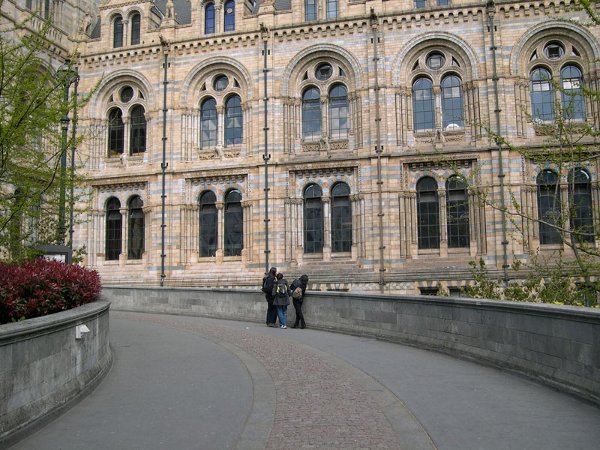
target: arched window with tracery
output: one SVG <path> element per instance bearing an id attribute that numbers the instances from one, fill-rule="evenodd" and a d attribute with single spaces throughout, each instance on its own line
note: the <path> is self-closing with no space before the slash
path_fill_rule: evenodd
<path id="1" fill-rule="evenodd" d="M 239 190 L 233 189 L 226 194 L 225 199 L 224 226 L 224 256 L 240 256 L 243 248 L 243 221 L 242 196 Z"/>
<path id="2" fill-rule="evenodd" d="M 216 197 L 213 191 L 206 191 L 200 195 L 199 202 L 199 223 L 200 227 L 199 234 L 200 238 L 199 251 L 200 257 L 212 257 L 216 256 L 218 231 L 218 215 L 216 205 Z"/>
<path id="3" fill-rule="evenodd" d="M 561 213 L 561 201 L 559 180 L 557 175 L 553 170 L 545 169 L 537 176 L 537 194 L 540 244 L 558 244 L 562 243 L 562 237 L 559 230 L 562 226 Z"/>
<path id="4" fill-rule="evenodd" d="M 534 120 L 543 121 L 549 121 L 554 120 L 554 89 L 552 85 L 552 77 L 550 72 L 546 69 L 542 67 L 536 67 L 531 73 L 531 95 L 532 115 Z"/>
<path id="5" fill-rule="evenodd" d="M 432 81 L 428 78 L 424 77 L 419 77 L 413 84 L 413 121 L 415 131 L 431 130 L 435 128 L 435 121 L 433 87 Z"/>
<path id="6" fill-rule="evenodd" d="M 147 127 L 144 108 L 140 105 L 136 105 L 131 111 L 130 124 L 130 154 L 132 155 L 142 153 L 146 151 L 146 127 Z"/>
<path id="7" fill-rule="evenodd" d="M 225 102 L 225 146 L 238 145 L 242 143 L 243 125 L 243 117 L 240 97 L 237 95 L 231 95 Z"/>
<path id="8" fill-rule="evenodd" d="M 333 86 L 329 92 L 329 116 L 330 120 L 329 131 L 331 139 L 343 139 L 347 138 L 348 132 L 348 98 L 346 86 L 339 84 Z"/>
<path id="9" fill-rule="evenodd" d="M 453 74 L 443 77 L 441 83 L 442 97 L 442 125 L 444 130 L 462 129 L 464 126 L 464 120 L 463 97 L 461 83 L 461 79 L 457 76 Z"/>
<path id="10" fill-rule="evenodd" d="M 120 210 L 121 205 L 119 200 L 113 196 L 106 202 L 106 227 L 105 250 L 105 257 L 107 261 L 114 260 L 118 260 L 121 253 L 122 245 L 122 216 Z"/>
<path id="11" fill-rule="evenodd" d="M 418 181 L 416 186 L 417 194 L 417 210 L 418 232 L 418 249 L 439 249 L 440 245 L 439 206 L 439 201 L 436 180 L 430 177 L 423 177 Z"/>
<path id="12" fill-rule="evenodd" d="M 224 16 L 224 31 L 227 32 L 231 31 L 235 31 L 235 0 L 229 0 L 225 2 L 224 11 L 225 11 Z"/>
<path id="13" fill-rule="evenodd" d="M 447 223 L 448 245 L 449 248 L 468 248 L 470 244 L 469 225 L 469 206 L 466 185 L 465 181 L 460 176 L 451 176 L 446 183 L 446 195 Z"/>
<path id="14" fill-rule="evenodd" d="M 209 34 L 215 34 L 215 7 L 213 2 L 206 4 L 204 11 L 205 14 L 204 19 L 204 33 L 208 35 Z"/>
<path id="15" fill-rule="evenodd" d="M 124 125 L 122 117 L 122 111 L 118 108 L 114 108 L 109 111 L 108 120 L 108 145 L 109 155 L 118 154 L 122 154 L 124 150 Z"/>
<path id="16" fill-rule="evenodd" d="M 324 237 L 324 220 L 322 198 L 322 190 L 318 184 L 310 184 L 305 188 L 303 196 L 304 198 L 304 253 L 319 253 L 323 251 Z"/>
<path id="17" fill-rule="evenodd" d="M 141 259 L 145 249 L 145 217 L 143 209 L 143 202 L 139 196 L 134 196 L 129 200 L 128 211 L 128 259 Z"/>
<path id="18" fill-rule="evenodd" d="M 215 99 L 211 98 L 207 98 L 202 102 L 200 118 L 201 122 L 201 148 L 213 147 L 217 145 L 217 112 Z"/>
<path id="19" fill-rule="evenodd" d="M 113 23 L 113 48 L 119 48 L 123 46 L 123 35 L 124 37 L 123 28 L 123 18 L 119 15 L 114 18 Z"/>
<path id="20" fill-rule="evenodd" d="M 583 120 L 586 116 L 585 103 L 582 86 L 583 86 L 583 76 L 581 70 L 577 67 L 573 65 L 566 65 L 561 70 L 561 78 L 562 92 L 561 92 L 563 112 L 566 118 Z"/>
<path id="21" fill-rule="evenodd" d="M 321 135 L 322 120 L 321 111 L 320 92 L 318 88 L 314 87 L 310 87 L 304 90 L 302 97 L 302 137 L 306 140 L 316 140 L 320 139 Z"/>
<path id="22" fill-rule="evenodd" d="M 335 184 L 331 191 L 331 240 L 332 252 L 350 252 L 352 245 L 352 208 L 350 198 L 350 187 L 345 183 L 341 182 Z"/>
<path id="23" fill-rule="evenodd" d="M 130 21 L 131 25 L 131 45 L 136 45 L 140 43 L 141 20 L 141 17 L 139 13 L 134 13 L 131 17 Z"/>
<path id="24" fill-rule="evenodd" d="M 570 171 L 569 176 L 569 194 L 571 205 L 570 217 L 571 225 L 577 241 L 591 243 L 595 242 L 595 234 L 593 220 L 593 215 L 591 185 L 591 178 L 587 171 L 578 168 Z"/>

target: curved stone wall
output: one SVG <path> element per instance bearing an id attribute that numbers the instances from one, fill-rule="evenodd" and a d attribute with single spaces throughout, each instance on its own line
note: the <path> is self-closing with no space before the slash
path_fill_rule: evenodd
<path id="1" fill-rule="evenodd" d="M 517 371 L 537 380 L 600 404 L 600 310 L 550 305 L 441 297 L 409 296 L 323 292 L 308 292 L 305 299 L 304 314 L 309 327 L 374 337 L 436 350 L 490 365 Z M 178 288 L 138 288 L 104 287 L 103 294 L 113 309 L 192 315 L 261 322 L 265 321 L 266 305 L 264 294 L 258 291 Z M 288 310 L 288 321 L 294 320 L 294 310 L 292 306 Z"/>
<path id="2" fill-rule="evenodd" d="M 58 410 L 101 379 L 110 367 L 111 355 L 109 344 L 109 302 L 98 301 L 68 311 L 0 326 L 0 446 L 9 444 L 30 426 L 37 423 Z M 77 325 L 84 325 L 90 330 L 80 339 L 76 339 L 76 329 Z"/>

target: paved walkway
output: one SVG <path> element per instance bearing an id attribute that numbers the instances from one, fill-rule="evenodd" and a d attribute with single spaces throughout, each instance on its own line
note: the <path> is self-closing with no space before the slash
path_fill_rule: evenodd
<path id="1" fill-rule="evenodd" d="M 115 358 L 112 370 L 96 390 L 47 426 L 11 449 L 45 450 L 257 449 L 594 449 L 600 447 L 600 409 L 575 398 L 537 384 L 522 377 L 415 348 L 368 339 L 311 330 L 275 329 L 256 324 L 189 317 L 128 313 L 111 311 L 111 342 Z"/>

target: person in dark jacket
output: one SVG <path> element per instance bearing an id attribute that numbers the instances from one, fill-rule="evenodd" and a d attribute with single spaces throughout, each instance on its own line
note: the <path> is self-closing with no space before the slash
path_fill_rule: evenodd
<path id="1" fill-rule="evenodd" d="M 291 294 L 287 280 L 284 278 L 282 273 L 277 273 L 275 282 L 272 293 L 274 298 L 273 304 L 277 307 L 277 312 L 281 329 L 287 329 L 287 307 L 290 303 L 289 299 Z"/>
<path id="2" fill-rule="evenodd" d="M 276 279 L 277 269 L 274 267 L 272 267 L 263 282 L 263 292 L 265 292 L 265 297 L 268 304 L 267 312 L 266 317 L 266 325 L 270 327 L 276 327 L 277 317 L 277 308 L 273 303 L 274 299 L 273 294 L 273 289 Z"/>
<path id="3" fill-rule="evenodd" d="M 293 281 L 292 285 L 290 286 L 290 290 L 292 293 L 292 299 L 294 308 L 296 313 L 296 317 L 295 322 L 292 328 L 298 328 L 299 325 L 302 330 L 306 327 L 306 325 L 302 310 L 303 300 L 309 277 L 305 274 Z M 295 292 L 297 288 L 301 289 L 302 294 L 300 298 L 295 298 L 294 292 Z"/>

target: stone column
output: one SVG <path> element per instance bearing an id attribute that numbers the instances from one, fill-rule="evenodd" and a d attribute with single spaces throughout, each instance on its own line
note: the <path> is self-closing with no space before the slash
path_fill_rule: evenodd
<path id="1" fill-rule="evenodd" d="M 224 252 L 224 202 L 220 201 L 216 202 L 217 215 L 217 219 L 218 235 L 217 239 L 216 260 L 217 264 L 221 264 L 223 262 Z"/>

